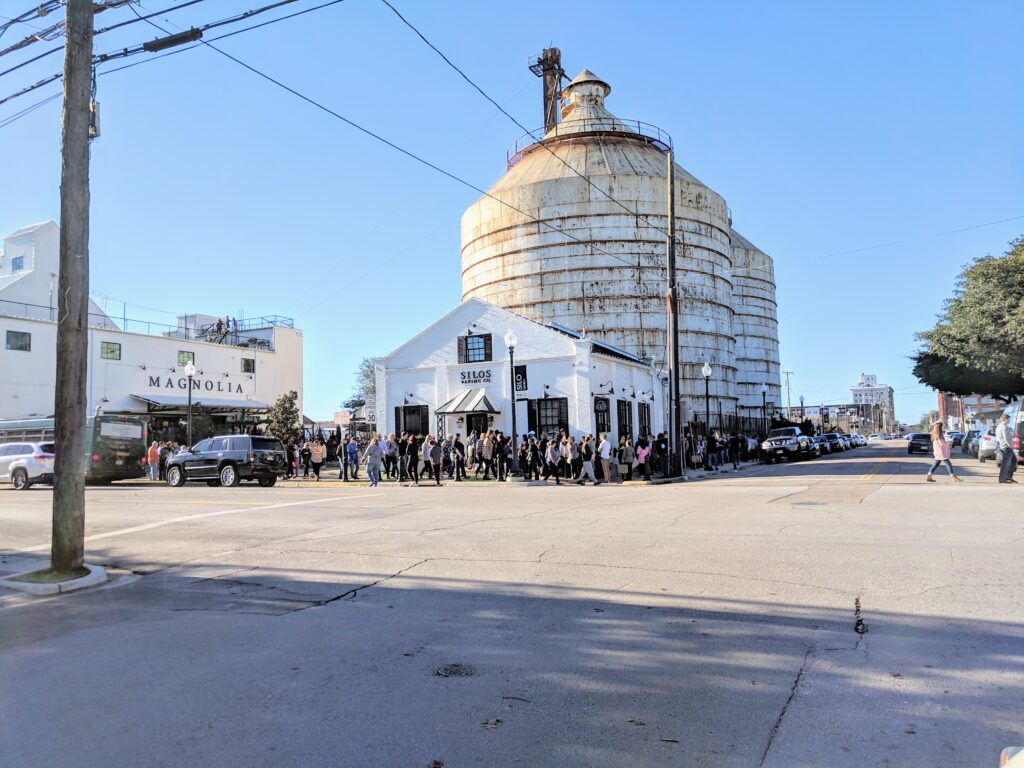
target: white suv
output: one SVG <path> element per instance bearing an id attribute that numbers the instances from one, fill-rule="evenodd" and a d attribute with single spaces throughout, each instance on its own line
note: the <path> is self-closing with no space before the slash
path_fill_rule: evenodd
<path id="1" fill-rule="evenodd" d="M 54 469 L 54 443 L 11 443 L 0 445 L 0 483 L 11 482 L 16 490 L 26 490 L 34 483 L 43 483 L 52 484 Z"/>

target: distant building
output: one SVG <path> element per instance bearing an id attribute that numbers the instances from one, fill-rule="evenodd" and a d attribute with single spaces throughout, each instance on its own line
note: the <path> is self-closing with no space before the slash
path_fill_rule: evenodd
<path id="1" fill-rule="evenodd" d="M 1007 404 L 990 396 L 973 394 L 961 397 L 939 392 L 938 397 L 938 420 L 942 421 L 948 429 L 962 429 L 979 428 L 974 425 L 989 427 L 994 427 Z"/>
<path id="2" fill-rule="evenodd" d="M 148 414 L 153 434 L 175 436 L 187 408 L 189 381 L 183 370 L 190 361 L 197 369 L 191 383 L 193 405 L 202 405 L 218 424 L 233 424 L 258 419 L 279 396 L 293 390 L 299 393 L 298 408 L 302 408 L 303 338 L 290 319 L 280 316 L 240 319 L 195 314 L 179 315 L 175 326 L 111 316 L 90 299 L 89 308 L 87 410 L 90 415 L 97 412 Z M 0 419 L 53 415 L 55 401 L 57 314 L 57 286 L 59 262 L 59 226 L 51 221 L 20 229 L 4 238 L 0 267 Z"/>
<path id="3" fill-rule="evenodd" d="M 892 387 L 877 382 L 877 376 L 862 373 L 859 377 L 859 383 L 850 388 L 852 404 L 856 406 L 867 406 L 870 413 L 870 421 L 875 424 L 877 429 L 883 431 L 891 431 L 896 428 L 894 400 L 894 391 Z"/>

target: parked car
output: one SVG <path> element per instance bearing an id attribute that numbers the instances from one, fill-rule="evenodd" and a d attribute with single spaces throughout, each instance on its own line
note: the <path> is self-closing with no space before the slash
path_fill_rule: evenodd
<path id="1" fill-rule="evenodd" d="M 916 433 L 911 433 L 908 438 L 908 454 L 912 455 L 913 453 L 918 452 L 929 454 L 932 452 L 932 447 L 931 434 L 918 432 Z"/>
<path id="2" fill-rule="evenodd" d="M 944 434 L 946 439 L 951 445 L 951 447 L 956 447 L 957 445 L 961 445 L 963 437 L 963 433 L 959 431 L 948 431 Z"/>
<path id="3" fill-rule="evenodd" d="M 851 437 L 854 442 L 855 447 L 862 447 L 867 446 L 868 443 L 866 438 L 862 434 L 856 433 L 851 435 Z"/>
<path id="4" fill-rule="evenodd" d="M 845 444 L 838 433 L 831 432 L 823 434 L 829 444 L 830 452 L 833 453 L 841 452 L 846 450 Z"/>
<path id="5" fill-rule="evenodd" d="M 981 434 L 981 430 L 975 429 L 970 429 L 965 434 L 961 442 L 961 450 L 964 455 L 976 455 L 977 441 Z"/>
<path id="6" fill-rule="evenodd" d="M 810 458 L 816 456 L 818 452 L 811 436 L 804 435 L 799 427 L 785 427 L 771 430 L 766 439 L 761 446 L 763 458 L 766 464 L 786 460 L 794 461 L 803 458 Z"/>
<path id="7" fill-rule="evenodd" d="M 831 450 L 828 439 L 823 435 L 819 435 L 813 438 L 819 450 L 819 455 L 830 454 Z"/>
<path id="8" fill-rule="evenodd" d="M 284 446 L 279 439 L 267 436 L 230 435 L 214 437 L 201 441 L 191 448 L 168 458 L 165 467 L 167 483 L 178 488 L 188 481 L 205 480 L 211 485 L 237 486 L 241 480 L 258 481 L 261 486 L 269 487 L 286 474 L 287 464 Z"/>
<path id="9" fill-rule="evenodd" d="M 0 445 L 0 483 L 11 483 L 16 490 L 26 490 L 34 483 L 52 484 L 54 469 L 54 443 L 26 442 L 24 443 L 11 443 Z"/>
<path id="10" fill-rule="evenodd" d="M 868 440 L 873 440 L 882 439 L 882 435 L 878 433 L 873 433 L 868 436 Z"/>
<path id="11" fill-rule="evenodd" d="M 984 463 L 987 459 L 995 459 L 997 450 L 997 442 L 995 436 L 995 429 L 990 427 L 987 432 L 979 437 L 976 442 L 977 446 L 976 454 L 980 463 Z"/>

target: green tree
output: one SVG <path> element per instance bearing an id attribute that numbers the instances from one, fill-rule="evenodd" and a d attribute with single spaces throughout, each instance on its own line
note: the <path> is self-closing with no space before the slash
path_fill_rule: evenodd
<path id="1" fill-rule="evenodd" d="M 1024 394 L 1020 382 L 1024 381 L 1024 236 L 1010 242 L 1010 249 L 1001 257 L 988 256 L 977 259 L 965 269 L 958 279 L 953 296 L 947 300 L 934 328 L 918 335 L 925 347 L 915 360 L 915 373 L 922 382 L 944 391 L 956 391 L 948 382 L 958 383 L 963 394 L 976 392 L 1010 398 Z M 997 385 L 978 386 L 989 376 L 1000 377 Z"/>
<path id="2" fill-rule="evenodd" d="M 360 362 L 356 372 L 356 383 L 353 394 L 353 399 L 363 400 L 365 402 L 373 402 L 376 395 L 376 374 L 372 358 L 363 358 Z"/>
<path id="3" fill-rule="evenodd" d="M 267 433 L 286 442 L 297 440 L 301 435 L 301 420 L 297 406 L 297 392 L 293 390 L 280 396 L 269 411 L 267 422 Z"/>
<path id="4" fill-rule="evenodd" d="M 194 405 L 192 409 L 192 439 L 194 444 L 204 439 L 214 436 L 218 430 L 216 425 L 209 410 L 201 405 Z"/>

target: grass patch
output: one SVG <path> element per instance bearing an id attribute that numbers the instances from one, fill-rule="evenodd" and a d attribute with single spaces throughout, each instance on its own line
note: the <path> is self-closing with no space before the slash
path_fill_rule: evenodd
<path id="1" fill-rule="evenodd" d="M 83 567 L 67 572 L 57 572 L 50 568 L 40 570 L 21 575 L 10 580 L 29 583 L 48 584 L 59 583 L 83 577 L 90 573 L 89 569 Z"/>

